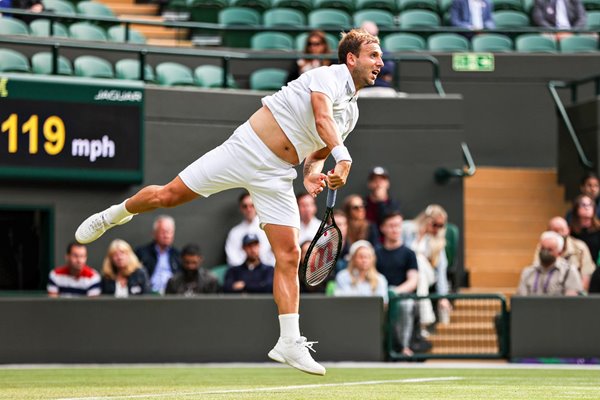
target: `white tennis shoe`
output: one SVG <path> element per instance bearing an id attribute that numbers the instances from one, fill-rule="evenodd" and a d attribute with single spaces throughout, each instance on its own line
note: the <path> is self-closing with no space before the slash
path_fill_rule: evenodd
<path id="1" fill-rule="evenodd" d="M 101 212 L 94 214 L 85 220 L 78 228 L 75 234 L 75 237 L 78 242 L 82 244 L 87 244 L 93 242 L 101 236 L 108 230 L 118 225 L 122 225 L 130 221 L 134 215 L 130 215 L 115 223 L 108 222 L 106 215 L 106 210 Z"/>
<path id="2" fill-rule="evenodd" d="M 319 342 L 311 342 L 307 341 L 306 337 L 301 337 L 297 339 L 287 338 L 280 337 L 276 345 L 268 354 L 269 358 L 280 363 L 285 363 L 306 373 L 317 375 L 325 375 L 326 369 L 312 358 L 312 357 L 309 351 L 317 352 L 312 348 L 312 345 Z"/>

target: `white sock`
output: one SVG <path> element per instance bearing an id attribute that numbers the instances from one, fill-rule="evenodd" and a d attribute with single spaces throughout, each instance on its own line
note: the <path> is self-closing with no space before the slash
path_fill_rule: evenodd
<path id="1" fill-rule="evenodd" d="M 106 217 L 107 215 L 108 222 L 112 223 L 116 223 L 133 214 L 126 209 L 125 204 L 126 200 L 119 204 L 108 207 Z"/>
<path id="2" fill-rule="evenodd" d="M 299 321 L 299 314 L 283 314 L 279 315 L 280 329 L 280 336 L 295 339 L 300 338 Z"/>

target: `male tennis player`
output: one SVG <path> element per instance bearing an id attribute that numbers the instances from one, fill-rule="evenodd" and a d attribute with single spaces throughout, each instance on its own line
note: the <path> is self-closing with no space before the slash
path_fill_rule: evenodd
<path id="1" fill-rule="evenodd" d="M 280 327 L 280 338 L 268 355 L 273 360 L 285 363 L 310 374 L 325 375 L 325 368 L 313 360 L 309 352 L 314 344 L 299 334 L 299 289 L 298 274 L 300 251 L 298 242 L 299 214 L 292 183 L 297 174 L 293 168 L 304 160 L 304 186 L 310 195 L 317 196 L 328 184 L 333 190 L 345 185 L 353 161 L 343 141 L 355 126 L 358 118 L 357 93 L 360 89 L 373 84 L 383 65 L 379 39 L 360 29 L 355 29 L 343 35 L 338 48 L 339 65 L 325 66 L 306 72 L 276 93 L 262 99 L 263 106 L 235 131 L 229 139 L 188 166 L 173 180 L 165 186 L 148 185 L 130 198 L 88 218 L 78 227 L 75 237 L 81 243 L 91 243 L 110 228 L 130 221 L 134 215 L 165 207 L 174 207 L 202 196 L 206 197 L 230 188 L 245 188 L 252 196 L 261 224 L 270 242 L 276 259 L 273 295 L 278 308 Z M 331 152 L 336 162 L 334 170 L 326 175 L 322 173 L 325 160 Z"/>

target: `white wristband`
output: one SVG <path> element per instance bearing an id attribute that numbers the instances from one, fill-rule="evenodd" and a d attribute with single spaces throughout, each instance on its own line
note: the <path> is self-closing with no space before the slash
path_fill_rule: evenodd
<path id="1" fill-rule="evenodd" d="M 337 164 L 341 161 L 345 161 L 352 162 L 352 159 L 346 146 L 342 145 L 337 145 L 332 149 L 331 153 Z"/>

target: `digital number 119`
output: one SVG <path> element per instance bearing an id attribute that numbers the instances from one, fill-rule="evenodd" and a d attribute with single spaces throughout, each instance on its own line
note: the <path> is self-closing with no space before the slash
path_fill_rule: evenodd
<path id="1" fill-rule="evenodd" d="M 61 152 L 64 147 L 65 141 L 65 126 L 63 120 L 57 116 L 49 116 L 43 123 L 42 129 L 43 135 L 46 140 L 43 147 L 46 153 L 50 155 L 56 155 Z M 39 119 L 38 115 L 33 114 L 21 126 L 21 133 L 29 135 L 29 154 L 38 154 L 39 125 Z M 18 128 L 19 126 L 17 114 L 13 113 L 7 119 L 3 121 L 0 128 L 2 133 L 8 132 L 8 153 L 16 153 L 18 149 Z"/>

